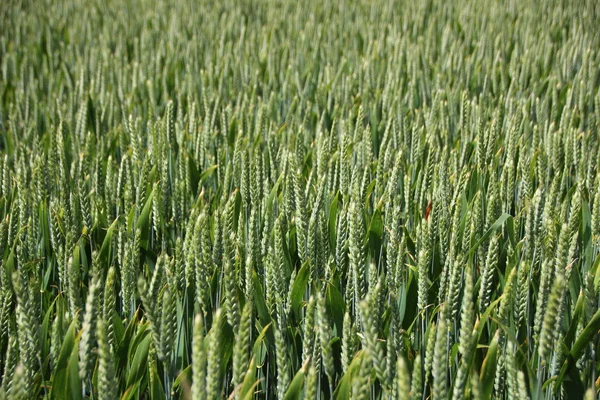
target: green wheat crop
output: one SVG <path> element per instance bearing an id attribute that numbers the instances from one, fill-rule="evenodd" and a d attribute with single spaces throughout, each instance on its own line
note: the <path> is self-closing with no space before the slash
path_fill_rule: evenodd
<path id="1" fill-rule="evenodd" d="M 600 2 L 596 0 L 420 0 L 224 0 L 219 2 L 183 0 L 0 0 L 0 399 L 280 399 L 595 399 L 600 389 Z"/>

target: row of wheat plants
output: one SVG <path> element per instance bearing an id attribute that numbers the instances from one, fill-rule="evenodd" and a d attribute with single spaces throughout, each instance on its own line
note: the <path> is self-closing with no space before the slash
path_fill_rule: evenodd
<path id="1" fill-rule="evenodd" d="M 469 0 L 428 1 L 228 0 L 217 2 L 138 0 L 5 0 L 0 7 L 0 399 L 452 399 L 596 399 L 599 391 L 600 269 L 600 6 L 597 1 Z"/>

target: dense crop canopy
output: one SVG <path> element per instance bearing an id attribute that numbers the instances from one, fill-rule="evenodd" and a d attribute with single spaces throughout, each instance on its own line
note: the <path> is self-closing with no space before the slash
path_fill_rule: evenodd
<path id="1" fill-rule="evenodd" d="M 600 3 L 596 0 L 493 0 L 403 1 L 266 0 L 182 1 L 151 0 L 0 0 L 0 399 L 434 399 L 595 399 L 600 387 L 600 310 Z"/>

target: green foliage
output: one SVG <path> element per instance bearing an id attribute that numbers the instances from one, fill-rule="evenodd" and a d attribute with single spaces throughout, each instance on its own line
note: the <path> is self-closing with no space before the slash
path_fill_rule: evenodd
<path id="1" fill-rule="evenodd" d="M 0 398 L 99 399 L 361 399 L 598 398 L 600 341 L 600 17 L 598 1 L 382 1 L 245 0 L 203 1 L 5 0 L 0 4 Z"/>

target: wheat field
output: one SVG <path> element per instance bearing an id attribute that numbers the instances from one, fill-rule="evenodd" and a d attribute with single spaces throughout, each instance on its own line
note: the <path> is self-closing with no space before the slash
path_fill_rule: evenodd
<path id="1" fill-rule="evenodd" d="M 0 8 L 0 399 L 279 399 L 433 399 L 599 399 L 600 382 L 600 2 L 593 0 L 419 0 L 238 0 L 209 1 L 123 0 L 2 0 Z"/>

